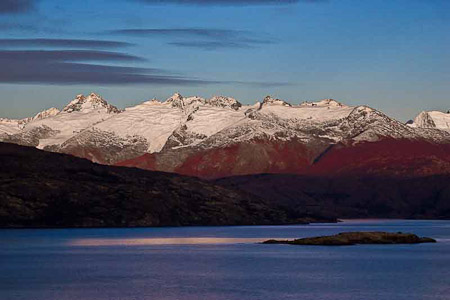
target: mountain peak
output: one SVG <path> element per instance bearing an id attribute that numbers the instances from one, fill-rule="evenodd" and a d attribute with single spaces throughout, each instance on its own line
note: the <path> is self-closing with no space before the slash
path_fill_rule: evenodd
<path id="1" fill-rule="evenodd" d="M 25 125 L 33 121 L 45 119 L 53 116 L 59 113 L 61 111 L 54 107 L 45 110 L 38 113 L 33 117 L 29 117 L 17 120 L 15 119 L 8 119 L 0 118 L 0 122 L 2 123 L 17 124 L 20 129 L 23 129 Z"/>
<path id="2" fill-rule="evenodd" d="M 423 128 L 435 128 L 436 126 L 436 125 L 433 119 L 428 112 L 424 111 L 422 111 L 422 112 L 418 114 L 414 120 L 414 124 L 416 127 Z"/>
<path id="3" fill-rule="evenodd" d="M 179 93 L 177 92 L 175 93 L 164 102 L 171 104 L 173 108 L 174 107 L 182 108 L 185 106 L 184 103 L 184 97 Z"/>
<path id="4" fill-rule="evenodd" d="M 414 120 L 413 127 L 426 128 L 434 128 L 443 130 L 450 131 L 450 111 L 446 113 L 439 111 L 422 111 Z"/>
<path id="5" fill-rule="evenodd" d="M 182 100 L 184 97 L 178 92 L 175 93 L 170 97 L 165 101 L 167 102 L 172 102 Z"/>
<path id="6" fill-rule="evenodd" d="M 301 102 L 301 106 L 309 106 L 313 107 L 315 106 L 324 107 L 322 106 L 329 107 L 347 107 L 347 106 L 333 99 L 324 99 L 319 101 L 313 102 L 306 101 L 302 103 Z"/>
<path id="7" fill-rule="evenodd" d="M 226 107 L 233 108 L 231 109 L 237 110 L 243 105 L 235 99 L 230 97 L 220 96 L 214 96 L 205 102 L 213 106 L 221 107 L 225 108 Z"/>
<path id="8" fill-rule="evenodd" d="M 54 107 L 52 107 L 48 109 L 40 112 L 35 115 L 32 119 L 33 120 L 39 120 L 47 118 L 55 115 L 59 113 L 60 111 L 60 110 Z"/>
<path id="9" fill-rule="evenodd" d="M 91 92 L 89 96 L 89 97 L 94 98 L 101 98 L 101 96 L 93 92 Z"/>
<path id="10" fill-rule="evenodd" d="M 91 93 L 86 97 L 82 94 L 77 95 L 74 100 L 73 100 L 61 111 L 69 113 L 76 111 L 88 111 L 106 109 L 108 113 L 119 113 L 120 111 L 118 108 L 110 104 L 99 95 L 95 93 Z"/>
<path id="11" fill-rule="evenodd" d="M 319 105 L 330 106 L 342 107 L 345 106 L 345 105 L 333 99 L 324 99 L 316 103 Z"/>
<path id="12" fill-rule="evenodd" d="M 179 93 L 177 92 L 172 96 L 164 102 L 169 104 L 173 107 L 179 108 L 179 109 L 183 110 L 188 106 L 196 105 L 201 104 L 205 104 L 206 100 L 203 98 L 196 96 L 188 97 L 184 97 Z"/>
<path id="13" fill-rule="evenodd" d="M 292 106 L 291 104 L 283 100 L 279 99 L 273 98 L 270 96 L 266 96 L 263 100 L 262 105 L 277 105 L 290 106 L 288 107 Z"/>

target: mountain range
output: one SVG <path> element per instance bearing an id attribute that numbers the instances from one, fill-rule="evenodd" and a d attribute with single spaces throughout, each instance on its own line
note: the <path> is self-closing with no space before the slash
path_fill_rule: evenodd
<path id="1" fill-rule="evenodd" d="M 234 98 L 218 96 L 207 99 L 199 97 L 184 97 L 177 93 L 165 101 L 151 100 L 122 110 L 110 104 L 99 95 L 93 93 L 87 96 L 78 95 L 60 111 L 54 107 L 33 117 L 20 120 L 0 119 L 0 141 L 35 147 L 49 151 L 70 154 L 103 164 L 134 167 L 150 170 L 170 172 L 210 179 L 234 176 L 266 173 L 273 174 L 292 174 L 312 176 L 379 176 L 401 178 L 450 174 L 450 113 L 433 111 L 420 113 L 413 121 L 402 123 L 369 106 L 349 106 L 332 99 L 327 99 L 315 102 L 305 102 L 295 105 L 269 96 L 252 105 L 243 105 Z"/>

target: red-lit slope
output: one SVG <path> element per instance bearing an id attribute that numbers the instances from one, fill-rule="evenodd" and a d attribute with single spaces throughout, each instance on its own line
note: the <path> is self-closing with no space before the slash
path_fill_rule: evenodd
<path id="1" fill-rule="evenodd" d="M 212 149 L 202 152 L 197 153 L 189 157 L 178 167 L 174 171 L 181 174 L 186 174 L 206 178 L 213 178 L 239 175 L 265 173 L 296 173 L 304 171 L 310 164 L 314 156 L 314 152 L 305 145 L 297 142 L 282 142 L 260 141 L 255 141 L 251 143 L 236 144 L 222 149 Z"/>
<path id="2" fill-rule="evenodd" d="M 438 144 L 420 140 L 398 140 L 389 138 L 373 142 L 362 142 L 350 145 L 340 144 L 331 146 L 327 149 L 308 146 L 297 141 L 284 142 L 256 141 L 233 145 L 223 148 L 211 149 L 189 153 L 172 153 L 169 157 L 161 154 L 149 154 L 133 159 L 119 163 L 122 166 L 131 166 L 151 170 L 156 170 L 173 172 L 205 178 L 215 178 L 251 174 L 270 173 L 274 174 L 283 173 L 326 176 L 345 175 L 368 175 L 402 177 L 424 176 L 450 173 L 450 144 Z"/>
<path id="3" fill-rule="evenodd" d="M 332 147 L 318 159 L 316 163 L 311 166 L 307 173 L 310 175 L 368 175 L 383 176 L 406 177 L 425 176 L 439 174 L 446 174 L 450 173 L 450 144 L 438 144 L 425 141 L 415 140 L 406 140 L 385 139 L 375 142 L 363 142 L 350 146 L 339 144 Z"/>
<path id="4" fill-rule="evenodd" d="M 243 143 L 234 144 L 221 148 L 217 148 L 193 151 L 180 149 L 169 153 L 162 153 L 146 154 L 137 158 L 126 161 L 116 164 L 122 166 L 131 166 L 151 170 L 156 170 L 172 172 L 206 178 L 214 178 L 238 175 L 265 173 L 295 173 L 304 172 L 310 165 L 314 159 L 323 149 L 316 149 L 296 141 L 285 142 L 256 140 Z"/>

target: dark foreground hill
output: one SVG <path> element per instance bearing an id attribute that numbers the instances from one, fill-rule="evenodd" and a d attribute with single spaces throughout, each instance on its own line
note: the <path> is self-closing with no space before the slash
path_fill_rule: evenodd
<path id="1" fill-rule="evenodd" d="M 262 174 L 224 178 L 215 181 L 226 187 L 243 190 L 276 203 L 290 207 L 293 212 L 313 215 L 320 212 L 323 216 L 343 218 L 399 218 L 450 219 L 450 175 L 438 175 L 421 177 L 403 178 L 374 176 L 370 177 L 346 176 L 323 176 L 319 177 L 281 174 Z"/>
<path id="2" fill-rule="evenodd" d="M 78 227 L 101 226 L 165 226 L 200 225 L 278 224 L 300 222 L 305 221 L 304 216 L 292 214 L 277 205 L 270 205 L 259 197 L 231 189 L 195 178 L 160 172 L 154 172 L 130 168 L 114 167 L 95 164 L 87 160 L 68 155 L 46 152 L 29 147 L 0 143 L 0 227 Z"/>

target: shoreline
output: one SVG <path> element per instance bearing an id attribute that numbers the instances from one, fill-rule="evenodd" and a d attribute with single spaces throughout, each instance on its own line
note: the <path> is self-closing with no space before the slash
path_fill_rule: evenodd
<path id="1" fill-rule="evenodd" d="M 449 219 L 405 219 L 397 218 L 393 219 L 387 218 L 364 218 L 350 219 L 346 218 L 344 219 L 339 219 L 335 222 L 312 222 L 308 223 L 286 224 L 259 224 L 261 225 L 253 224 L 231 225 L 191 225 L 169 226 L 98 226 L 76 227 L 43 227 L 0 227 L 0 231 L 7 230 L 68 230 L 75 230 L 84 229 L 88 230 L 103 229 L 152 229 L 165 228 L 169 229 L 184 228 L 227 228 L 250 227 L 290 227 L 303 226 L 312 227 L 316 225 L 330 225 L 346 223 L 358 223 L 383 222 L 390 221 L 394 222 L 399 221 L 412 221 L 410 222 L 419 221 L 450 221 Z"/>

